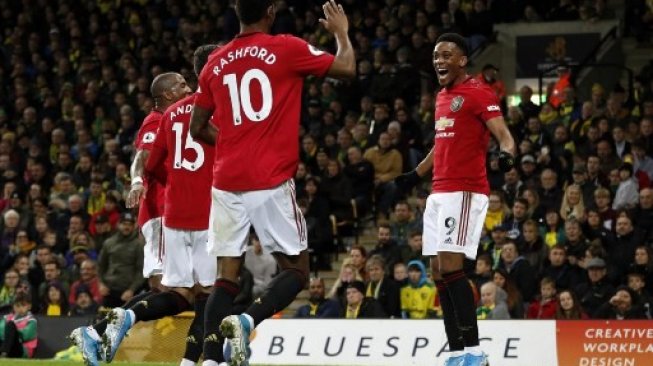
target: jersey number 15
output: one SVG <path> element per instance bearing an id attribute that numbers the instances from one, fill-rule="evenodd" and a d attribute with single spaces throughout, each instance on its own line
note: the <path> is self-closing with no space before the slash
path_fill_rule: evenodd
<path id="1" fill-rule="evenodd" d="M 183 123 L 179 122 L 174 122 L 172 128 L 175 134 L 175 139 L 173 169 L 183 169 L 193 171 L 200 169 L 204 162 L 205 156 L 202 145 L 194 140 L 187 130 L 185 144 L 182 149 Z M 187 150 L 194 150 L 196 154 L 196 157 L 194 161 L 190 161 L 181 155 Z"/>
<path id="2" fill-rule="evenodd" d="M 223 84 L 228 87 L 231 101 L 233 123 L 237 126 L 242 124 L 241 108 L 247 119 L 253 122 L 260 122 L 266 119 L 270 115 L 273 102 L 271 84 L 267 75 L 261 69 L 249 69 L 242 77 L 239 84 L 235 73 L 224 75 Z M 253 80 L 257 81 L 261 88 L 262 97 L 261 95 L 262 104 L 259 110 L 255 111 L 252 105 L 250 93 L 250 87 Z"/>

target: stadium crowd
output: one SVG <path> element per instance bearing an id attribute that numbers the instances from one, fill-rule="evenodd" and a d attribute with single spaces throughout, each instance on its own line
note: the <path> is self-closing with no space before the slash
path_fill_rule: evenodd
<path id="1" fill-rule="evenodd" d="M 96 314 L 99 306 L 120 304 L 144 287 L 138 233 L 133 214 L 123 208 L 136 130 L 153 105 L 149 87 L 154 76 L 167 71 L 179 71 L 193 86 L 192 53 L 198 45 L 230 40 L 239 30 L 236 16 L 228 1 L 0 0 L 0 213 L 0 271 L 3 283 L 0 293 L 0 305 L 7 313 L 20 292 L 31 297 L 35 313 L 54 315 Z M 436 292 L 427 275 L 428 264 L 421 255 L 421 218 L 429 188 L 428 181 L 413 192 L 404 192 L 393 179 L 414 168 L 432 145 L 435 82 L 431 56 L 435 39 L 443 32 L 462 32 L 473 48 L 493 39 L 493 23 L 609 19 L 616 15 L 603 1 L 554 1 L 466 0 L 344 0 L 357 55 L 357 79 L 346 84 L 327 79 L 306 80 L 301 127 L 301 160 L 296 176 L 298 203 L 305 213 L 318 269 L 330 269 L 333 244 L 330 214 L 341 224 L 368 217 L 379 235 L 376 248 L 353 246 L 331 291 L 318 278 L 311 283 L 311 304 L 297 312 L 301 316 L 385 317 L 423 318 L 440 316 Z M 496 66 L 487 65 L 477 77 L 494 89 L 505 104 L 504 116 L 519 146 L 517 168 L 505 174 L 499 172 L 495 147 L 488 152 L 488 174 L 492 190 L 478 262 L 470 267 L 479 296 L 478 318 L 651 318 L 653 285 L 653 63 L 641 70 L 635 90 L 625 91 L 620 85 L 593 85 L 589 100 L 579 100 L 573 84 L 550 96 L 542 106 L 532 102 L 532 89 L 519 89 L 520 104 L 507 106 L 505 89 Z M 292 33 L 323 49 L 335 44 L 318 22 L 321 4 L 316 1 L 278 1 L 275 33 Z M 653 10 L 634 2 L 626 13 L 627 27 L 638 37 L 649 34 Z M 261 271 L 260 260 L 252 260 L 249 289 L 256 290 L 270 270 Z M 356 201 L 356 218 L 350 201 Z"/>

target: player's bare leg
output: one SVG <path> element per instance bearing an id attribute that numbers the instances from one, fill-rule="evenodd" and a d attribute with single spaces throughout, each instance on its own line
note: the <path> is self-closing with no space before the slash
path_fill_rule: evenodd
<path id="1" fill-rule="evenodd" d="M 480 354 L 478 330 L 473 292 L 468 279 L 463 270 L 465 256 L 461 253 L 439 252 L 437 256 L 431 256 L 431 268 L 438 292 L 443 312 L 445 330 L 449 344 L 449 348 L 452 353 L 445 366 L 463 366 L 465 353 Z"/>
<path id="2" fill-rule="evenodd" d="M 231 314 L 231 309 L 235 298 L 238 294 L 240 290 L 239 285 L 239 275 L 242 263 L 242 257 L 218 257 L 218 262 L 219 274 L 212 291 L 206 303 L 204 321 L 204 344 L 203 348 L 204 352 L 204 366 L 215 366 L 225 361 L 222 346 L 224 339 L 220 329 L 220 325 L 222 320 Z"/>
<path id="3" fill-rule="evenodd" d="M 260 297 L 256 299 L 243 314 L 230 316 L 222 321 L 220 329 L 224 337 L 228 339 L 228 343 L 231 347 L 231 366 L 248 365 L 249 352 L 247 351 L 249 334 L 261 322 L 287 307 L 296 297 L 299 292 L 306 287 L 309 276 L 309 258 L 307 250 L 302 250 L 299 255 L 291 256 L 278 252 L 272 252 L 281 270 L 274 278 Z"/>

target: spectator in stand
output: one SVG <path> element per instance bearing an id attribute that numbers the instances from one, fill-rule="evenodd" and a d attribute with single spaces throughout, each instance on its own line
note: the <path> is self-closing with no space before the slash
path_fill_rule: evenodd
<path id="1" fill-rule="evenodd" d="M 611 230 L 613 230 L 616 224 L 616 211 L 612 209 L 610 200 L 611 194 L 609 190 L 601 187 L 595 190 L 594 196 L 596 207 L 600 215 L 603 226 Z"/>
<path id="2" fill-rule="evenodd" d="M 308 177 L 305 183 L 305 197 L 297 201 L 298 205 L 302 211 L 306 220 L 308 244 L 317 258 L 317 265 L 318 269 L 329 269 L 328 256 L 333 245 L 333 235 L 329 216 L 330 212 L 329 202 L 319 191 L 319 179 L 314 177 Z"/>
<path id="3" fill-rule="evenodd" d="M 488 208 L 484 224 L 484 226 L 487 231 L 491 231 L 494 227 L 501 224 L 504 220 L 510 213 L 510 210 L 505 202 L 504 197 L 502 193 L 497 191 L 490 192 L 488 203 Z"/>
<path id="4" fill-rule="evenodd" d="M 585 215 L 585 206 L 582 193 L 580 186 L 575 184 L 571 184 L 565 189 L 564 193 L 564 197 L 561 205 L 560 212 L 560 217 L 565 221 L 572 218 L 581 222 L 584 222 L 586 218 Z"/>
<path id="5" fill-rule="evenodd" d="M 540 234 L 543 238 L 544 242 L 549 249 L 556 245 L 562 245 L 566 239 L 564 225 L 560 218 L 559 214 L 557 210 L 553 208 L 548 208 L 545 214 L 544 221 L 540 227 Z"/>
<path id="6" fill-rule="evenodd" d="M 481 303 L 476 311 L 478 320 L 490 319 L 495 320 L 503 320 L 510 319 L 507 302 L 507 295 L 505 291 L 492 282 L 487 282 L 481 286 L 480 290 L 481 296 Z"/>
<path id="7" fill-rule="evenodd" d="M 543 267 L 548 254 L 548 246 L 545 245 L 539 233 L 539 229 L 537 224 L 534 220 L 528 219 L 523 226 L 523 240 L 518 246 L 520 252 L 529 263 L 536 273 L 540 273 Z"/>
<path id="8" fill-rule="evenodd" d="M 365 297 L 365 284 L 361 281 L 353 281 L 346 287 L 346 304 L 342 312 L 344 318 L 349 319 L 374 318 L 386 318 L 387 316 L 384 312 L 382 307 L 375 298 Z"/>
<path id="9" fill-rule="evenodd" d="M 426 272 L 426 268 L 421 261 L 412 261 L 408 263 L 408 282 L 405 286 L 401 288 L 401 308 L 402 318 L 407 319 L 422 319 L 439 317 L 441 314 L 441 310 L 436 302 L 437 294 L 437 290 L 433 284 L 428 281 Z"/>
<path id="10" fill-rule="evenodd" d="M 412 208 L 408 202 L 404 201 L 400 201 L 395 204 L 394 216 L 390 223 L 391 238 L 401 247 L 407 246 L 410 232 L 421 229 L 422 225 L 420 221 L 415 220 Z"/>
<path id="11" fill-rule="evenodd" d="M 582 309 L 579 301 L 575 293 L 571 290 L 561 290 L 558 295 L 558 301 L 556 305 L 556 310 L 555 319 L 560 320 L 573 320 L 588 319 L 587 315 Z"/>
<path id="12" fill-rule="evenodd" d="M 87 290 L 91 292 L 93 300 L 98 304 L 102 304 L 103 295 L 100 291 L 100 280 L 97 274 L 97 262 L 87 259 L 81 263 L 80 274 L 80 279 L 72 283 L 70 288 L 69 301 L 71 305 L 75 303 L 79 286 L 84 286 Z"/>
<path id="13" fill-rule="evenodd" d="M 352 146 L 347 151 L 347 156 L 349 164 L 344 167 L 344 174 L 348 177 L 352 184 L 353 190 L 353 197 L 356 201 L 359 217 L 362 217 L 369 211 L 372 200 L 372 195 L 374 184 L 374 166 L 368 161 L 363 159 L 361 148 L 357 146 Z"/>
<path id="14" fill-rule="evenodd" d="M 13 311 L 9 314 L 5 315 L 0 322 L 0 358 L 32 358 L 38 343 L 37 332 L 37 321 L 30 311 L 32 307 L 32 302 L 29 295 L 22 294 L 17 296 L 13 303 Z"/>
<path id="15" fill-rule="evenodd" d="M 628 215 L 620 215 L 617 220 L 614 240 L 607 240 L 604 244 L 611 262 L 614 266 L 615 273 L 610 274 L 618 281 L 615 284 L 623 283 L 630 263 L 635 256 L 636 249 L 643 242 L 641 233 L 635 230 L 633 226 L 632 221 Z"/>
<path id="16" fill-rule="evenodd" d="M 630 271 L 635 271 L 644 275 L 645 279 L 645 283 L 646 289 L 649 293 L 653 294 L 653 251 L 651 248 L 642 245 L 637 247 L 635 252 L 634 259 L 630 267 Z"/>
<path id="17" fill-rule="evenodd" d="M 422 250 L 423 242 L 422 231 L 414 230 L 409 234 L 408 245 L 400 247 L 401 257 L 401 262 L 407 263 L 413 260 L 418 260 L 423 261 L 424 265 L 428 267 L 429 263 L 428 257 L 422 255 Z"/>
<path id="18" fill-rule="evenodd" d="M 367 262 L 367 272 L 369 275 L 369 280 L 366 286 L 365 296 L 375 298 L 383 308 L 387 316 L 391 318 L 401 318 L 400 297 L 400 288 L 393 280 L 386 276 L 385 263 L 382 257 L 378 255 L 372 255 Z"/>
<path id="19" fill-rule="evenodd" d="M 309 303 L 298 308 L 295 315 L 295 318 L 336 318 L 340 316 L 340 305 L 336 300 L 325 298 L 325 289 L 324 280 L 321 278 L 312 278 L 309 284 Z"/>
<path id="20" fill-rule="evenodd" d="M 530 302 L 534 297 L 536 290 L 536 275 L 535 271 L 528 261 L 521 255 L 515 242 L 509 241 L 504 244 L 501 250 L 501 260 L 499 266 L 500 269 L 504 269 L 515 282 L 525 302 Z"/>
<path id="21" fill-rule="evenodd" d="M 339 222 L 353 219 L 353 211 L 351 201 L 353 197 L 353 187 L 351 182 L 347 176 L 342 173 L 340 163 L 334 159 L 329 159 L 327 163 L 327 169 L 326 174 L 322 179 L 320 189 L 323 195 L 328 199 L 330 211 L 336 218 Z"/>
<path id="22" fill-rule="evenodd" d="M 615 319 L 619 320 L 626 319 L 646 319 L 646 315 L 643 309 L 640 307 L 639 300 L 636 293 L 628 287 L 624 285 L 619 287 L 614 295 L 610 299 L 609 301 L 602 304 L 595 314 L 594 318 L 603 319 Z"/>
<path id="23" fill-rule="evenodd" d="M 59 261 L 53 258 L 46 262 L 44 266 L 44 280 L 36 287 L 37 291 L 37 295 L 39 299 L 44 299 L 47 293 L 47 287 L 49 283 L 55 282 L 60 284 L 65 294 L 69 294 L 70 287 L 66 279 L 62 277 L 62 273 Z"/>
<path id="24" fill-rule="evenodd" d="M 555 282 L 552 278 L 544 277 L 540 282 L 540 295 L 529 304 L 526 315 L 526 319 L 555 319 L 555 317 L 557 306 L 557 302 Z"/>
<path id="25" fill-rule="evenodd" d="M 84 285 L 80 285 L 77 289 L 76 297 L 74 305 L 72 305 L 69 315 L 72 316 L 92 316 L 97 315 L 99 309 L 99 305 L 94 301 L 91 293 L 89 288 Z"/>
<path id="26" fill-rule="evenodd" d="M 475 77 L 480 81 L 492 89 L 499 100 L 505 112 L 506 98 L 506 90 L 504 82 L 499 79 L 499 68 L 491 64 L 486 64 L 482 69 L 482 71 Z M 480 16 L 484 17 L 487 13 L 484 9 L 479 12 L 475 11 L 472 16 L 476 17 Z M 487 38 L 491 37 L 491 29 L 490 32 L 479 33 L 482 37 Z M 476 24 L 477 27 L 484 27 L 486 25 Z M 478 1 L 479 5 L 484 7 L 482 1 Z M 475 8 L 477 4 L 475 0 Z M 478 29 L 480 32 L 480 28 L 476 28 Z"/>
<path id="27" fill-rule="evenodd" d="M 351 282 L 356 281 L 362 281 L 363 279 L 359 274 L 355 266 L 351 262 L 351 260 L 346 259 L 342 264 L 338 278 L 334 283 L 327 296 L 329 298 L 338 301 L 342 308 L 346 303 L 346 291 L 347 287 Z"/>
<path id="28" fill-rule="evenodd" d="M 599 308 L 605 303 L 614 295 L 615 291 L 614 287 L 606 281 L 606 264 L 604 260 L 600 258 L 594 258 L 587 263 L 587 274 L 589 282 L 578 285 L 576 291 L 583 309 L 585 309 L 591 318 L 596 318 Z"/>
<path id="29" fill-rule="evenodd" d="M 520 179 L 520 175 L 517 169 L 514 168 L 504 174 L 504 184 L 502 187 L 503 194 L 505 199 L 505 203 L 510 207 L 513 207 L 514 202 L 517 198 L 522 196 L 523 191 L 527 188 L 524 184 Z"/>
<path id="30" fill-rule="evenodd" d="M 360 245 L 353 245 L 350 250 L 350 263 L 355 267 L 356 271 L 357 278 L 359 278 L 363 281 L 366 281 L 368 278 L 366 271 L 366 263 L 368 256 L 367 251 L 364 246 Z"/>
<path id="31" fill-rule="evenodd" d="M 523 298 L 514 281 L 510 275 L 504 269 L 498 269 L 493 272 L 492 282 L 507 293 L 507 300 L 508 308 L 511 319 L 523 319 L 525 312 Z"/>
<path id="32" fill-rule="evenodd" d="M 3 285 L 0 289 L 0 312 L 6 312 L 12 305 L 16 296 L 17 288 L 19 284 L 20 278 L 18 271 L 12 268 L 8 268 L 4 273 Z"/>
<path id="33" fill-rule="evenodd" d="M 653 158 L 646 153 L 644 142 L 640 140 L 636 140 L 631 146 L 633 161 L 633 169 L 636 174 L 644 173 L 649 179 L 649 181 L 653 181 Z"/>
<path id="34" fill-rule="evenodd" d="M 620 181 L 614 200 L 612 207 L 615 210 L 633 209 L 638 203 L 639 199 L 639 186 L 637 181 L 633 176 L 633 166 L 629 163 L 624 163 L 619 169 L 619 175 Z"/>
<path id="35" fill-rule="evenodd" d="M 545 209 L 551 208 L 558 209 L 561 204 L 563 194 L 558 185 L 558 175 L 554 170 L 550 169 L 546 169 L 542 171 L 540 178 L 540 185 L 541 185 L 539 193 L 540 199 L 542 204 Z"/>
<path id="36" fill-rule="evenodd" d="M 386 272 L 389 272 L 391 268 L 393 268 L 394 264 L 401 261 L 401 249 L 391 237 L 391 227 L 386 223 L 382 223 L 378 225 L 377 240 L 376 246 L 370 251 L 369 256 L 379 255 L 384 259 L 386 267 Z"/>
<path id="37" fill-rule="evenodd" d="M 653 298 L 649 292 L 645 289 L 646 283 L 644 274 L 639 272 L 634 271 L 629 273 L 627 277 L 627 283 L 628 287 L 634 292 L 639 301 L 636 305 L 643 310 L 645 314 L 647 319 L 653 319 Z"/>
<path id="38" fill-rule="evenodd" d="M 492 281 L 493 277 L 492 270 L 492 260 L 490 256 L 486 254 L 481 255 L 477 256 L 476 264 L 474 272 L 470 277 L 474 284 L 478 292 L 484 283 Z"/>
<path id="39" fill-rule="evenodd" d="M 584 236 L 580 222 L 573 218 L 565 221 L 565 241 L 563 244 L 565 247 L 569 264 L 573 266 L 577 266 L 579 261 L 585 256 L 585 252 L 589 244 L 588 240 Z"/>
<path id="40" fill-rule="evenodd" d="M 539 194 L 535 188 L 526 188 L 523 192 L 521 197 L 528 202 L 528 207 L 527 214 L 530 219 L 536 222 L 541 222 L 544 220 L 545 212 L 546 212 L 544 208 L 541 204 Z"/>
<path id="41" fill-rule="evenodd" d="M 547 277 L 554 280 L 556 288 L 560 290 L 573 289 L 580 284 L 583 274 L 578 266 L 572 266 L 567 262 L 566 251 L 565 247 L 561 245 L 557 245 L 550 249 L 548 257 L 549 261 L 548 267 L 546 265 L 541 273 L 541 277 Z"/>
<path id="42" fill-rule="evenodd" d="M 519 241 L 523 240 L 523 236 L 522 232 L 524 223 L 528 218 L 527 214 L 528 212 L 528 202 L 522 198 L 517 198 L 513 204 L 512 208 L 511 215 L 504 220 L 503 225 L 507 230 L 507 237 L 513 240 Z"/>
<path id="43" fill-rule="evenodd" d="M 264 252 L 258 237 L 255 232 L 250 232 L 250 244 L 247 248 L 245 255 L 244 265 L 247 270 L 252 274 L 254 282 L 252 293 L 254 298 L 258 298 L 262 293 L 277 272 L 277 266 L 274 257 L 269 253 Z M 324 291 L 322 288 L 322 296 L 324 295 Z"/>
<path id="44" fill-rule="evenodd" d="M 126 212 L 121 217 L 118 232 L 104 243 L 98 259 L 100 282 L 101 280 L 100 290 L 103 296 L 102 305 L 109 307 L 117 307 L 130 300 L 145 282 L 142 274 L 143 258 L 142 241 L 135 226 L 136 220 L 133 214 Z"/>
<path id="45" fill-rule="evenodd" d="M 68 313 L 68 301 L 62 284 L 57 282 L 47 282 L 45 297 L 40 309 L 40 313 L 49 316 L 66 316 Z"/>
<path id="46" fill-rule="evenodd" d="M 368 161 L 374 166 L 375 176 L 374 181 L 377 206 L 377 213 L 387 219 L 389 211 L 396 193 L 397 188 L 393 180 L 402 173 L 402 156 L 398 151 L 390 147 L 390 137 L 385 131 L 379 135 L 378 144 L 365 151 L 364 159 Z"/>

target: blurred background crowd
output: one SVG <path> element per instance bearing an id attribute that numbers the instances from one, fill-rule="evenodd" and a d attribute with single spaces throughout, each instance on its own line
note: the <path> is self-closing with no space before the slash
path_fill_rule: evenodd
<path id="1" fill-rule="evenodd" d="M 2 278 L 0 305 L 7 311 L 20 291 L 31 295 L 33 312 L 50 315 L 94 314 L 100 305 L 116 306 L 147 286 L 141 275 L 142 256 L 125 250 L 141 243 L 133 215 L 124 208 L 124 197 L 130 186 L 129 170 L 136 131 L 153 104 L 149 88 L 153 77 L 165 71 L 181 72 L 191 85 L 197 85 L 190 61 L 197 45 L 229 41 L 240 29 L 230 0 L 122 0 L 0 0 L 0 271 Z M 309 305 L 298 310 L 298 316 L 389 317 L 425 318 L 439 316 L 437 293 L 428 276 L 428 261 L 421 256 L 421 217 L 430 185 L 426 180 L 414 192 L 401 192 L 393 178 L 414 168 L 433 145 L 434 95 L 438 88 L 430 58 L 436 38 L 445 31 L 465 34 L 472 50 L 494 40 L 494 23 L 614 19 L 617 13 L 603 1 L 549 0 L 544 1 L 484 0 L 344 0 L 358 65 L 356 79 L 346 83 L 328 79 L 306 79 L 301 121 L 301 160 L 296 177 L 298 201 L 306 216 L 315 269 L 340 271 L 331 289 L 319 278 L 311 282 Z M 653 280 L 653 63 L 638 71 L 634 91 L 618 85 L 593 84 L 587 100 L 580 100 L 573 82 L 550 90 L 541 103 L 533 103 L 530 87 L 507 92 L 497 66 L 486 64 L 475 77 L 488 84 L 502 101 L 505 118 L 518 144 L 517 167 L 506 174 L 499 172 L 495 144 L 488 153 L 488 174 L 492 191 L 477 263 L 468 264 L 479 296 L 478 318 L 651 318 Z M 291 33 L 322 49 L 334 51 L 334 40 L 319 24 L 321 3 L 311 0 L 278 1 L 275 33 Z M 653 7 L 649 1 L 627 1 L 623 13 L 624 33 L 647 47 L 653 25 Z M 253 244 L 249 267 L 253 293 L 271 276 L 268 258 Z M 352 245 L 362 232 L 373 232 L 373 244 Z M 334 261 L 334 251 L 348 251 L 344 263 Z M 519 94 L 518 104 L 509 105 L 507 94 Z M 349 310 L 364 303 L 366 312 Z M 570 70 L 560 67 L 561 79 Z"/>

